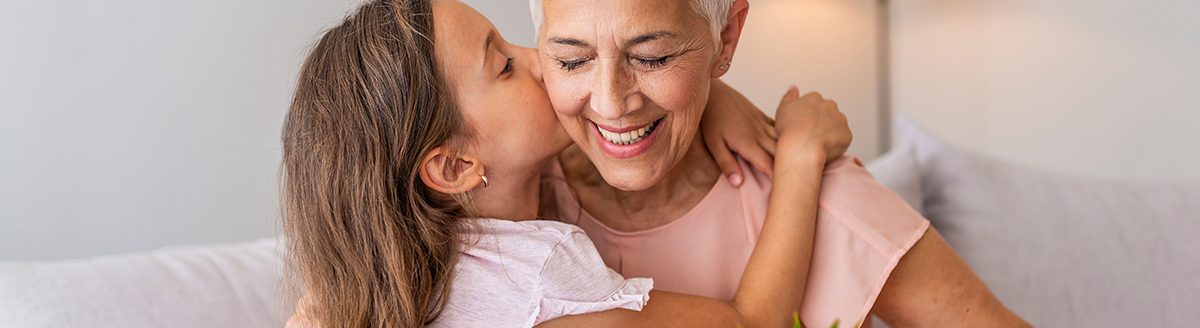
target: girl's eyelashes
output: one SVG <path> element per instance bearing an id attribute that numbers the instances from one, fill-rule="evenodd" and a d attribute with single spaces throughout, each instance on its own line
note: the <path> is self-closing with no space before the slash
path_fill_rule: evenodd
<path id="1" fill-rule="evenodd" d="M 502 75 L 510 73 L 513 69 L 514 63 L 514 59 L 512 58 L 507 58 L 506 63 L 504 67 L 501 72 Z"/>

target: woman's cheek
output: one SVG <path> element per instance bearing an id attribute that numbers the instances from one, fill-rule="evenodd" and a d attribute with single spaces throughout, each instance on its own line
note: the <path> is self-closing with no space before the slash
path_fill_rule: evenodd
<path id="1" fill-rule="evenodd" d="M 582 112 L 586 92 L 585 83 L 581 83 L 581 79 L 559 76 L 549 77 L 545 80 L 547 84 L 546 88 L 554 108 L 559 115 L 568 116 L 574 116 L 578 115 Z"/>
<path id="2" fill-rule="evenodd" d="M 702 100 L 706 99 L 710 81 L 704 78 L 698 78 L 693 74 L 689 74 L 685 69 L 652 73 L 644 77 L 642 86 L 654 86 L 650 88 L 643 88 L 643 92 L 653 102 L 667 111 L 690 118 L 692 115 L 699 116 L 699 110 L 703 110 Z"/>

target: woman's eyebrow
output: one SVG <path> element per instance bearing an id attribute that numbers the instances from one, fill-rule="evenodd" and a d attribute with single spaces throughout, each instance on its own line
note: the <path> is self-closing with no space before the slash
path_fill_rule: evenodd
<path id="1" fill-rule="evenodd" d="M 559 37 L 553 37 L 548 40 L 552 43 L 570 46 L 581 47 L 587 47 L 590 45 L 586 42 L 578 39 Z"/>
<path id="2" fill-rule="evenodd" d="M 666 31 L 658 31 L 637 36 L 627 40 L 625 46 L 630 46 L 666 38 L 675 38 L 676 34 Z M 578 39 L 562 37 L 553 37 L 548 39 L 550 43 L 579 47 L 589 47 L 590 45 L 586 42 Z"/>
<path id="3" fill-rule="evenodd" d="M 659 31 L 641 35 L 630 39 L 626 42 L 626 46 L 631 46 L 639 44 L 657 40 L 667 38 L 674 38 L 677 36 L 671 32 L 663 31 Z"/>

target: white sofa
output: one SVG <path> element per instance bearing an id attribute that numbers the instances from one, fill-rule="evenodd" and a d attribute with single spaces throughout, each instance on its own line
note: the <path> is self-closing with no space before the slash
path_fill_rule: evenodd
<path id="1" fill-rule="evenodd" d="M 282 248 L 276 240 L 266 239 L 247 243 L 165 249 L 146 253 L 98 257 L 89 259 L 38 263 L 0 263 L 0 327 L 111 327 L 115 328 L 186 327 L 281 327 L 292 311 L 293 301 L 282 282 Z"/>
<path id="2" fill-rule="evenodd" d="M 1143 184 L 1091 181 L 1015 166 L 965 152 L 941 142 L 904 122 L 897 127 L 899 147 L 869 165 L 875 175 L 922 211 L 971 264 L 1004 302 L 1035 325 L 1048 327 L 1103 326 L 1183 327 L 1200 321 L 1200 230 L 1200 183 Z M 282 284 L 280 244 L 273 239 L 241 244 L 169 249 L 145 253 L 46 263 L 0 263 L 0 327 L 280 327 L 292 309 L 293 301 Z"/>

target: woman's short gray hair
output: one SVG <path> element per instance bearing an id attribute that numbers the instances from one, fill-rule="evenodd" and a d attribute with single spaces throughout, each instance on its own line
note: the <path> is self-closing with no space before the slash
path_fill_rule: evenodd
<path id="1" fill-rule="evenodd" d="M 702 16 L 709 24 L 715 42 L 719 43 L 720 39 L 720 33 L 724 29 L 729 13 L 730 8 L 734 0 L 688 0 L 691 4 L 693 11 Z M 530 0 L 530 5 L 532 17 L 534 22 L 535 30 L 540 30 L 542 24 L 544 20 L 543 15 L 542 4 L 543 0 Z"/>

